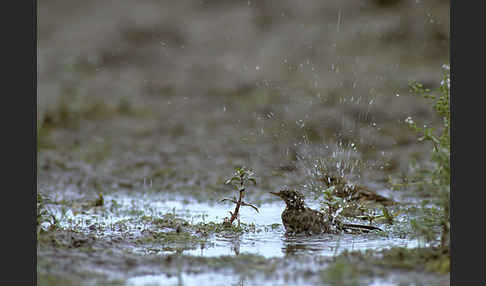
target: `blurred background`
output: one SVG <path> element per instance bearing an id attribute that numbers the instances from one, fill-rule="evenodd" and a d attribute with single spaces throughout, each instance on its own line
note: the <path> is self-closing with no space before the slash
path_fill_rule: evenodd
<path id="1" fill-rule="evenodd" d="M 261 1 L 215 0 L 180 1 L 44 0 L 38 2 L 38 139 L 39 188 L 64 190 L 68 187 L 82 191 L 132 189 L 148 178 L 158 190 L 193 193 L 195 189 L 220 194 L 223 179 L 230 175 L 235 164 L 243 164 L 255 169 L 260 178 L 259 188 L 266 192 L 283 184 L 294 185 L 304 183 L 307 175 L 316 171 L 315 160 L 340 157 L 348 166 L 331 164 L 323 171 L 337 171 L 367 183 L 384 184 L 388 175 L 397 172 L 406 173 L 412 160 L 426 160 L 431 147 L 417 144 L 415 135 L 403 122 L 409 116 L 421 124 L 441 123 L 425 100 L 409 93 L 409 82 L 420 81 L 427 87 L 438 87 L 442 77 L 442 65 L 449 63 L 449 1 L 443 0 Z"/>

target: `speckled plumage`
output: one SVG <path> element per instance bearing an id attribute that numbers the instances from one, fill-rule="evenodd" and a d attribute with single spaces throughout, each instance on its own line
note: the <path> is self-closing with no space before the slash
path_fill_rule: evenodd
<path id="1" fill-rule="evenodd" d="M 337 176 L 335 177 L 327 175 L 324 175 L 319 179 L 328 187 L 334 186 L 334 195 L 339 197 L 348 199 L 352 201 L 363 202 L 374 202 L 379 203 L 385 206 L 391 206 L 397 203 L 391 199 L 378 194 L 367 188 L 363 186 L 352 184 L 345 180 L 345 178 L 341 176 Z"/>
<path id="2" fill-rule="evenodd" d="M 296 233 L 318 234 L 323 233 L 338 233 L 343 230 L 358 231 L 380 230 L 381 229 L 371 226 L 348 224 L 343 224 L 336 221 L 332 221 L 328 215 L 310 208 L 305 205 L 304 196 L 303 194 L 297 191 L 284 189 L 277 193 L 271 192 L 270 193 L 279 197 L 286 202 L 286 209 L 281 213 L 282 222 L 287 232 Z"/>

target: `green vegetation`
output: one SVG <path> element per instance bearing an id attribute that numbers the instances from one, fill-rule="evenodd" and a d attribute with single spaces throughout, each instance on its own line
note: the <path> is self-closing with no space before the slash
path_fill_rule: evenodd
<path id="1" fill-rule="evenodd" d="M 240 206 L 250 206 L 258 212 L 258 208 L 251 204 L 244 202 L 243 199 L 245 195 L 245 191 L 249 182 L 253 182 L 256 186 L 256 181 L 254 177 L 254 171 L 248 168 L 243 166 L 244 167 L 236 167 L 232 177 L 226 180 L 224 184 L 232 184 L 234 188 L 240 195 L 237 201 L 235 196 L 231 199 L 223 199 L 220 201 L 229 201 L 235 204 L 235 208 L 233 212 L 229 211 L 231 218 L 225 218 L 224 223 L 230 225 L 231 225 L 235 219 L 238 219 L 238 228 L 240 225 L 239 212 Z"/>
<path id="2" fill-rule="evenodd" d="M 40 194 L 38 192 L 37 197 L 37 228 L 43 222 L 47 220 L 47 217 L 48 213 L 45 207 L 46 201 L 47 203 L 47 198 L 45 198 Z"/>
<path id="3" fill-rule="evenodd" d="M 412 92 L 427 99 L 431 100 L 431 104 L 437 115 L 442 118 L 442 124 L 440 130 L 436 130 L 425 123 L 422 128 L 409 116 L 405 121 L 412 130 L 420 136 L 418 140 L 425 143 L 431 143 L 433 147 L 430 158 L 431 166 L 422 166 L 413 173 L 411 178 L 399 183 L 392 180 L 391 183 L 395 189 L 402 188 L 408 188 L 419 192 L 426 197 L 422 200 L 422 204 L 418 211 L 418 215 L 411 220 L 411 224 L 417 235 L 432 243 L 436 242 L 440 242 L 441 247 L 449 247 L 450 227 L 450 110 L 450 69 L 448 65 L 443 65 L 443 78 L 439 88 L 431 90 L 416 82 L 411 84 L 411 88 Z"/>
<path id="4" fill-rule="evenodd" d="M 369 285 L 368 279 L 381 276 L 391 270 L 398 270 L 424 272 L 436 274 L 446 274 L 450 272 L 450 257 L 449 250 L 437 247 L 425 248 L 413 248 L 413 249 L 398 247 L 380 250 L 354 251 L 350 252 L 346 251 L 333 258 L 327 267 L 320 271 L 321 280 L 327 284 L 332 285 Z"/>
<path id="5" fill-rule="evenodd" d="M 322 280 L 332 285 L 342 285 L 351 286 L 360 285 L 359 280 L 361 275 L 358 269 L 356 264 L 350 262 L 346 256 L 339 256 L 334 260 L 332 264 L 323 270 L 320 274 Z"/>
<path id="6" fill-rule="evenodd" d="M 383 250 L 377 253 L 368 251 L 368 255 L 374 259 L 369 259 L 371 263 L 378 266 L 398 269 L 419 270 L 423 270 L 434 273 L 445 274 L 450 272 L 450 255 L 448 249 L 436 248 L 417 248 L 411 249 L 399 247 Z"/>
<path id="7" fill-rule="evenodd" d="M 66 203 L 62 201 L 58 202 L 54 202 L 48 197 L 38 193 L 37 196 L 37 234 L 39 234 L 42 229 L 42 225 L 45 223 L 50 231 L 61 229 L 60 222 L 64 217 L 67 210 L 67 207 L 62 204 Z M 56 204 L 61 205 L 60 212 L 60 218 L 56 216 L 52 210 L 47 207 L 47 205 L 53 205 Z"/>
<path id="8" fill-rule="evenodd" d="M 334 263 L 329 268 L 329 272 L 338 269 L 348 274 L 344 276 L 350 277 L 359 275 L 367 275 L 388 269 L 416 271 L 425 271 L 430 273 L 445 274 L 450 272 L 450 254 L 448 249 L 443 249 L 438 247 L 424 248 L 413 248 L 395 247 L 378 251 L 374 250 L 358 251 L 349 252 L 345 251 L 335 258 Z"/>
<path id="9" fill-rule="evenodd" d="M 394 223 L 394 219 L 401 211 L 397 208 L 393 211 L 386 207 L 396 205 L 396 202 L 388 198 L 382 196 L 362 186 L 349 182 L 342 176 L 331 176 L 319 173 L 319 176 L 312 179 L 324 183 L 325 187 L 321 185 L 315 184 L 313 189 L 315 196 L 320 202 L 322 211 L 330 215 L 334 220 L 341 221 L 348 219 L 358 219 L 367 221 L 370 223 L 385 223 L 390 225 Z"/>

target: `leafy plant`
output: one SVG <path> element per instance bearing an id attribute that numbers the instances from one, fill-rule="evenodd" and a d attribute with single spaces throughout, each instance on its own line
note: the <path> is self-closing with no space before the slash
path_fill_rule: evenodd
<path id="1" fill-rule="evenodd" d="M 324 173 L 318 177 L 316 181 L 323 183 L 327 188 L 322 189 L 322 185 L 315 185 L 312 189 L 315 195 L 315 199 L 319 199 L 321 205 L 321 209 L 325 212 L 335 221 L 344 221 L 348 218 L 364 220 L 370 223 L 378 222 L 382 223 L 393 224 L 395 218 L 399 212 L 397 211 L 392 212 L 385 207 L 396 203 L 392 200 L 384 197 L 366 188 L 350 182 L 346 180 L 343 176 L 330 176 Z"/>
<path id="2" fill-rule="evenodd" d="M 367 221 L 370 223 L 382 223 L 393 224 L 395 218 L 399 213 L 399 211 L 391 212 L 383 205 L 378 208 L 369 206 L 364 202 L 357 200 L 353 200 L 351 194 L 346 197 L 341 197 L 336 194 L 336 186 L 334 185 L 322 190 L 321 195 L 316 197 L 320 199 L 321 209 L 325 212 L 335 221 L 344 221 L 348 218 L 358 219 Z"/>
<path id="3" fill-rule="evenodd" d="M 45 206 L 49 201 L 49 199 L 43 196 L 39 193 L 37 195 L 37 231 L 39 231 L 40 226 L 43 222 L 48 220 L 49 218 L 49 214 Z"/>
<path id="4" fill-rule="evenodd" d="M 239 193 L 239 197 L 237 201 L 235 196 L 231 199 L 222 199 L 221 202 L 225 201 L 229 201 L 235 204 L 235 208 L 233 212 L 229 211 L 230 215 L 230 218 L 225 218 L 224 224 L 228 225 L 232 225 L 233 221 L 238 218 L 238 226 L 240 225 L 239 214 L 239 210 L 241 206 L 250 206 L 258 212 L 258 208 L 251 204 L 244 202 L 243 199 L 245 195 L 245 191 L 248 184 L 251 182 L 256 186 L 256 181 L 254 177 L 254 171 L 249 168 L 243 166 L 241 167 L 236 167 L 232 177 L 226 180 L 224 184 L 229 184 L 233 185 L 234 189 Z"/>
<path id="5" fill-rule="evenodd" d="M 443 65 L 443 78 L 439 88 L 433 89 L 424 88 L 422 84 L 415 82 L 411 84 L 411 91 L 416 94 L 432 101 L 432 106 L 435 111 L 442 119 L 442 123 L 441 127 L 438 131 L 431 127 L 421 127 L 410 117 L 404 120 L 412 130 L 420 136 L 418 140 L 422 142 L 430 142 L 433 146 L 430 159 L 432 164 L 432 168 L 426 168 L 415 170 L 415 173 L 419 173 L 412 182 L 406 182 L 399 184 L 391 182 L 394 187 L 410 187 L 414 189 L 428 190 L 430 197 L 422 201 L 422 205 L 419 209 L 419 216 L 411 221 L 412 226 L 418 234 L 423 237 L 428 241 L 435 241 L 440 235 L 440 243 L 442 247 L 448 246 L 450 234 L 450 126 L 450 67 L 447 65 Z"/>
<path id="6" fill-rule="evenodd" d="M 322 197 L 321 204 L 323 209 L 330 215 L 333 220 L 340 220 L 342 215 L 341 214 L 343 210 L 350 206 L 350 202 L 344 198 L 339 197 L 335 195 L 335 186 L 330 186 L 330 187 L 322 191 Z"/>

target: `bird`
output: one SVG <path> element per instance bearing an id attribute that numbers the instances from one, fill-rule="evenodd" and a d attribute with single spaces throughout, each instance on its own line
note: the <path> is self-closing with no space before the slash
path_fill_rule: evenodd
<path id="1" fill-rule="evenodd" d="M 346 198 L 350 200 L 362 203 L 367 202 L 375 202 L 380 204 L 384 206 L 391 206 L 396 204 L 396 202 L 389 198 L 382 196 L 363 186 L 358 185 L 347 182 L 344 177 L 340 176 L 334 176 L 324 175 L 318 179 L 318 180 L 324 183 L 328 187 L 334 187 L 333 193 L 337 196 L 342 198 Z"/>
<path id="2" fill-rule="evenodd" d="M 304 196 L 301 192 L 291 189 L 283 189 L 278 192 L 271 192 L 269 193 L 281 198 L 286 203 L 286 207 L 281 215 L 282 222 L 287 233 L 293 233 L 297 234 L 301 233 L 310 234 L 319 234 L 323 233 L 334 234 L 338 234 L 342 232 L 359 233 L 375 230 L 383 231 L 380 228 L 373 226 L 354 224 L 350 224 L 344 223 L 320 211 L 312 209 L 305 204 Z"/>

